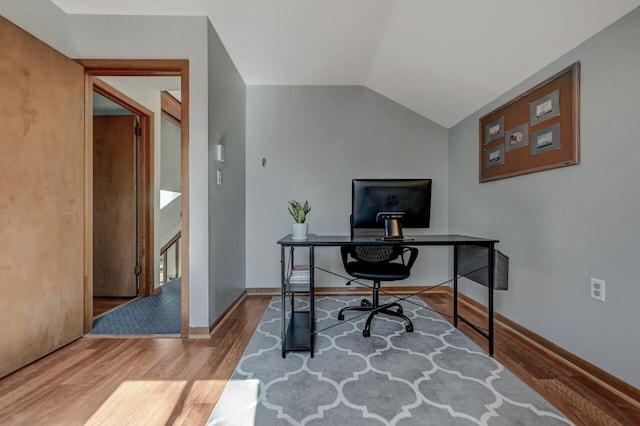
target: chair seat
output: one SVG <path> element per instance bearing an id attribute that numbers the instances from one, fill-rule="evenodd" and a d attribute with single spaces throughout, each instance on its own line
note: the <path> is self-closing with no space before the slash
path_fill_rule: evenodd
<path id="1" fill-rule="evenodd" d="M 389 281 L 402 280 L 408 278 L 410 275 L 410 268 L 400 263 L 371 264 L 360 262 L 349 262 L 345 265 L 345 269 L 348 274 L 355 277 L 365 279 L 376 281 Z"/>

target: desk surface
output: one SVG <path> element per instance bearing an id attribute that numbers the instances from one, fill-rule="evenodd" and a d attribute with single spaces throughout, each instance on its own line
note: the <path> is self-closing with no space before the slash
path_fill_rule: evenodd
<path id="1" fill-rule="evenodd" d="M 293 239 L 291 233 L 278 241 L 278 245 L 295 246 L 331 246 L 354 245 L 378 245 L 382 244 L 401 245 L 405 245 L 409 246 L 414 245 L 426 246 L 431 245 L 453 245 L 476 244 L 483 245 L 500 242 L 498 240 L 455 234 L 439 235 L 407 235 L 403 240 L 382 240 L 375 236 L 356 236 L 352 238 L 347 235 L 336 236 L 309 234 L 307 240 L 301 240 Z"/>

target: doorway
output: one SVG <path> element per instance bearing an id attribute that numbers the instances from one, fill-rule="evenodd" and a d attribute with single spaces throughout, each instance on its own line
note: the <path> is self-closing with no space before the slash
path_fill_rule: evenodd
<path id="1" fill-rule="evenodd" d="M 178 272 L 181 214 L 180 150 L 181 146 L 180 128 L 164 119 L 165 113 L 161 100 L 166 93 L 164 89 L 176 90 L 179 97 L 180 77 L 132 76 L 99 77 L 100 82 L 110 85 L 114 103 L 103 105 L 100 93 L 94 93 L 94 149 L 94 315 L 97 307 L 103 311 L 105 297 L 110 306 L 116 305 L 114 299 L 138 296 L 136 278 L 140 279 L 140 298 L 128 301 L 95 319 L 90 334 L 125 335 L 158 335 L 175 336 L 180 334 L 180 283 Z M 137 225 L 143 221 L 137 218 L 138 205 L 144 204 L 147 199 L 151 209 L 141 209 L 141 216 L 152 225 L 149 230 Z M 142 111 L 151 123 L 151 128 L 136 127 L 136 115 Z M 149 240 L 151 249 L 142 253 L 135 245 Z M 143 174 L 150 177 L 146 188 L 137 184 Z M 145 265 L 153 265 L 152 274 L 140 274 Z M 122 99 L 118 92 L 134 100 Z M 137 144 L 138 138 L 147 146 Z"/>
<path id="2" fill-rule="evenodd" d="M 140 105 L 135 105 L 136 110 L 144 113 L 144 128 L 140 115 L 129 106 L 135 102 L 101 80 L 98 88 L 94 87 L 93 100 L 93 294 L 93 313 L 95 318 L 132 300 L 139 295 L 141 280 L 144 288 L 142 294 L 147 293 L 147 281 L 152 278 L 142 272 L 147 263 L 153 263 L 153 258 L 148 256 L 141 257 L 140 242 L 154 237 L 142 234 L 140 214 L 153 214 L 147 209 L 140 209 L 146 193 L 153 189 L 140 186 L 141 172 L 150 168 L 151 164 L 141 164 L 141 142 L 149 143 L 152 130 L 149 126 L 153 113 Z M 151 156 L 145 156 L 144 161 L 149 162 Z"/>
<path id="3" fill-rule="evenodd" d="M 137 328 L 137 316 L 111 317 L 102 316 L 141 296 L 153 294 L 153 250 L 142 250 L 143 245 L 153 247 L 153 226 L 143 226 L 153 223 L 153 196 L 153 180 L 145 177 L 153 176 L 153 112 L 121 91 L 99 78 L 94 78 L 93 85 L 92 153 L 93 157 L 93 319 L 92 327 L 97 327 L 93 332 L 113 334 L 132 334 Z M 111 326 L 105 329 L 106 320 Z"/>
<path id="4" fill-rule="evenodd" d="M 136 76 L 140 77 L 167 76 L 175 76 L 180 78 L 180 91 L 182 95 L 182 108 L 180 115 L 183 130 L 180 135 L 180 154 L 181 195 L 180 204 L 183 217 L 188 217 L 188 61 L 176 60 L 157 61 L 151 60 L 134 61 L 124 60 L 78 60 L 85 68 L 86 81 L 85 100 L 87 118 L 93 116 L 93 96 L 94 90 L 99 93 L 103 83 L 96 77 Z M 139 296 L 150 296 L 156 291 L 159 280 L 159 255 L 154 245 L 154 211 L 158 206 L 155 190 L 143 191 L 139 200 L 140 218 L 139 223 L 140 261 L 140 283 L 138 292 Z M 182 220 L 180 225 L 181 241 L 179 268 L 181 279 L 178 290 L 180 297 L 179 307 L 180 325 L 180 336 L 188 336 L 188 234 L 188 220 Z M 93 269 L 94 259 L 92 233 L 87 231 L 85 245 L 85 292 L 84 327 L 85 333 L 91 330 L 93 322 Z M 93 182 L 88 182 L 85 187 L 88 201 L 85 206 L 85 228 L 93 229 L 93 205 L 94 191 Z M 151 167 L 141 169 L 139 179 L 140 188 L 153 187 L 154 171 Z M 140 148 L 141 164 L 144 164 L 144 158 L 153 159 L 152 144 L 146 144 L 141 141 Z M 93 127 L 91 122 L 87 119 L 85 136 L 88 152 L 92 141 Z M 85 161 L 86 176 L 93 176 L 93 158 Z M 150 119 L 148 114 L 140 114 L 140 124 Z M 153 165 L 153 160 L 146 163 Z M 146 256 L 147 262 L 142 261 Z"/>

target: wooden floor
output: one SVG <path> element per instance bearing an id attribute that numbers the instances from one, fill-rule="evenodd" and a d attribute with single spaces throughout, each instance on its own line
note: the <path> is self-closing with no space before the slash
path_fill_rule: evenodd
<path id="1" fill-rule="evenodd" d="M 93 316 L 94 318 L 118 307 L 137 298 L 135 297 L 120 298 L 114 297 L 94 297 L 93 302 Z"/>
<path id="2" fill-rule="evenodd" d="M 134 339 L 85 337 L 5 378 L 0 381 L 0 424 L 23 425 L 46 424 L 138 424 L 145 425 L 188 424 L 201 425 L 205 423 L 226 384 L 266 308 L 272 296 L 250 296 L 241 301 L 213 333 L 211 339 L 193 340 L 174 338 L 144 338 Z M 497 325 L 496 358 L 579 425 L 640 425 L 640 409 L 614 395 L 515 336 Z M 436 294 L 425 298 L 436 310 L 447 312 L 450 306 L 450 295 Z M 460 309 L 470 319 L 478 319 L 473 310 Z M 474 333 L 466 333 L 484 347 L 486 343 Z"/>

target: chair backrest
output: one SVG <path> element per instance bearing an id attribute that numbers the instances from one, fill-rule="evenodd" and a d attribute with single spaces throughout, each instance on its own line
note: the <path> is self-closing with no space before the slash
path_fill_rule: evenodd
<path id="1" fill-rule="evenodd" d="M 402 253 L 401 247 L 388 245 L 377 245 L 373 246 L 349 246 L 344 248 L 350 256 L 357 261 L 368 263 L 385 263 L 390 262 L 398 258 Z"/>

